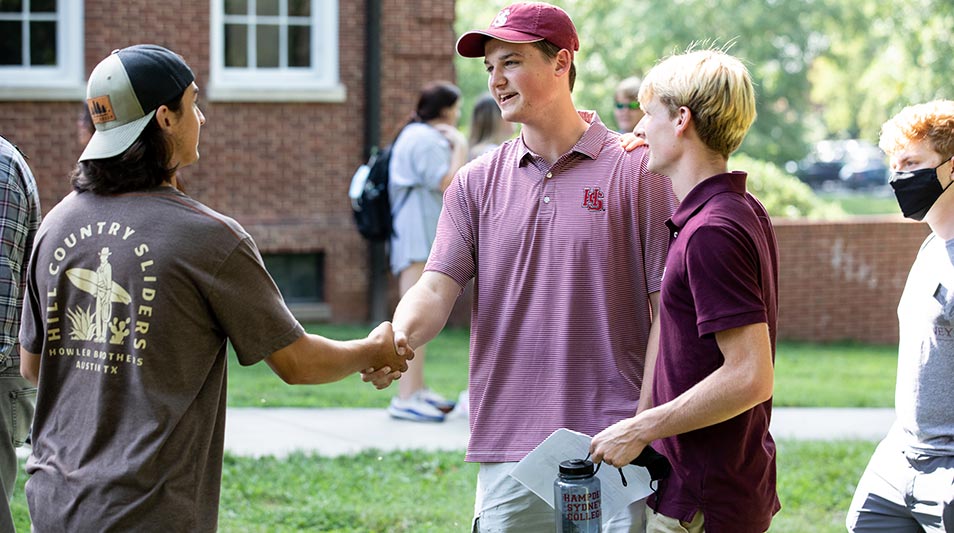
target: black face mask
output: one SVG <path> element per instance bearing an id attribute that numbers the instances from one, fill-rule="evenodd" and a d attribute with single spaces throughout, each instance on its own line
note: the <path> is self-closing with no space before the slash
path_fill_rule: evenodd
<path id="1" fill-rule="evenodd" d="M 933 168 L 919 169 L 907 172 L 893 172 L 889 183 L 892 187 L 904 217 L 921 221 L 940 196 L 954 181 L 950 182 L 947 187 L 942 188 L 938 180 L 937 169 L 949 161 L 945 159 L 941 164 Z"/>

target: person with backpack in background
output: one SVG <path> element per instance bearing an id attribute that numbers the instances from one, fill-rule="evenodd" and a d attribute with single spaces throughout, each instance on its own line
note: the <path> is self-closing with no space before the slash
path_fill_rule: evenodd
<path id="1" fill-rule="evenodd" d="M 434 240 L 443 203 L 443 192 L 450 184 L 457 170 L 468 161 L 468 141 L 456 128 L 460 115 L 460 89 L 447 81 L 431 81 L 421 88 L 414 113 L 399 133 L 391 148 L 388 187 L 392 217 L 392 234 L 390 240 L 390 264 L 393 274 L 398 278 L 400 295 L 404 295 L 421 277 Z M 400 381 L 398 395 L 392 399 L 387 412 L 396 419 L 426 422 L 441 422 L 455 404 L 427 388 L 424 381 L 425 345 L 415 348 L 415 358 Z"/>

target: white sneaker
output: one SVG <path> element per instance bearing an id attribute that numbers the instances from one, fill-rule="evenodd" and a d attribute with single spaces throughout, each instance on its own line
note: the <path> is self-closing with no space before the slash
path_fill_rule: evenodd
<path id="1" fill-rule="evenodd" d="M 467 419 L 469 416 L 469 389 L 465 389 L 460 392 L 456 405 L 452 411 L 448 413 L 448 417 L 455 418 L 462 418 Z"/>
<path id="2" fill-rule="evenodd" d="M 448 413 L 455 408 L 456 402 L 448 400 L 439 394 L 425 387 L 417 392 L 423 399 L 425 401 L 439 410 L 443 413 Z"/>
<path id="3" fill-rule="evenodd" d="M 418 391 L 407 399 L 402 399 L 397 396 L 393 397 L 387 410 L 391 417 L 397 419 L 421 422 L 443 422 L 445 417 L 444 413 L 425 400 L 422 391 Z"/>

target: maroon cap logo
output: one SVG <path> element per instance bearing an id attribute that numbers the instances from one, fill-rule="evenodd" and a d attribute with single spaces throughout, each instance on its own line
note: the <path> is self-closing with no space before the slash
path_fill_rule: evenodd
<path id="1" fill-rule="evenodd" d="M 491 25 L 493 27 L 501 27 L 505 25 L 510 14 L 510 8 L 505 8 L 498 13 Z"/>

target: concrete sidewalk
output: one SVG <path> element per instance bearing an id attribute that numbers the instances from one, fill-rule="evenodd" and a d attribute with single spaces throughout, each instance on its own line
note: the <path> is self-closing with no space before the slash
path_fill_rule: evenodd
<path id="1" fill-rule="evenodd" d="M 244 456 L 284 456 L 295 451 L 311 452 L 326 456 L 352 454 L 369 449 L 388 451 L 411 449 L 464 451 L 469 437 L 468 421 L 463 418 L 448 418 L 444 423 L 419 423 L 394 420 L 382 409 L 338 408 L 229 408 L 227 413 L 225 447 L 228 452 Z M 842 439 L 881 440 L 895 419 L 894 409 L 806 408 L 774 408 L 771 430 L 776 439 L 834 440 Z"/>

